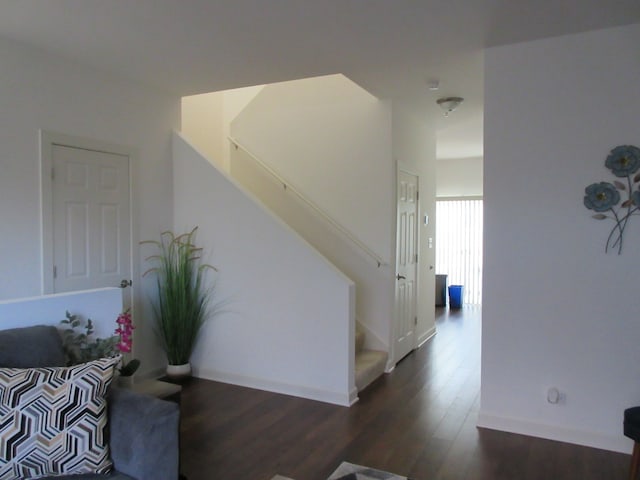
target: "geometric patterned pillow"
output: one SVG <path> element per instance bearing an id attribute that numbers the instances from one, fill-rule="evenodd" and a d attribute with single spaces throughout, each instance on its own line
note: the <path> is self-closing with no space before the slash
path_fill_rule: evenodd
<path id="1" fill-rule="evenodd" d="M 22 369 L 16 368 L 0 368 L 0 480 L 28 479 L 49 476 L 85 473 L 108 473 L 112 467 L 106 434 L 107 416 L 106 392 L 112 380 L 119 357 L 101 359 L 71 367 L 53 367 Z"/>

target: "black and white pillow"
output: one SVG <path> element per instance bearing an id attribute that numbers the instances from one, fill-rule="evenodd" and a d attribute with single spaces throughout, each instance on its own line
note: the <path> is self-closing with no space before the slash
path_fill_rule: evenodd
<path id="1" fill-rule="evenodd" d="M 28 479 L 49 476 L 85 473 L 108 473 L 112 467 L 108 446 L 107 431 L 107 405 L 105 397 L 119 358 L 101 359 L 71 367 L 51 367 L 26 369 L 14 368 L 0 368 L 0 480 Z"/>

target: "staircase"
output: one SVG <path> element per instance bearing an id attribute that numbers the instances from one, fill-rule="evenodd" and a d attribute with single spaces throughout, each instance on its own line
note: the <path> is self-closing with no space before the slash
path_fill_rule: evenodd
<path id="1" fill-rule="evenodd" d="M 389 265 L 297 189 L 291 185 L 269 166 L 235 140 L 231 139 L 232 144 L 231 165 L 230 172 L 232 177 L 255 196 L 267 208 L 294 230 L 314 248 L 354 282 L 358 291 L 369 292 L 379 290 L 384 273 L 381 268 Z M 360 323 L 356 320 L 355 363 L 355 389 L 359 392 L 384 373 L 388 357 L 387 352 L 364 347 L 384 348 L 375 329 L 370 324 L 380 323 L 370 319 L 374 315 L 380 315 L 380 304 L 374 303 L 378 300 L 377 295 L 369 294 L 364 302 L 359 295 L 356 301 L 356 315 L 370 323 Z M 365 341 L 367 331 L 377 341 Z"/>
<path id="2" fill-rule="evenodd" d="M 360 324 L 356 322 L 356 333 L 355 348 L 356 352 L 355 359 L 355 384 L 358 392 L 360 392 L 376 379 L 384 373 L 385 367 L 387 360 L 387 353 L 383 351 L 364 349 L 365 337 L 365 333 Z"/>

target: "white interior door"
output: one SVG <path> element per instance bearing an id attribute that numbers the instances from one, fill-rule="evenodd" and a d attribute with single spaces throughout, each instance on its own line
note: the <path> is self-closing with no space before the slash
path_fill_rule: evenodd
<path id="1" fill-rule="evenodd" d="M 131 239 L 129 157 L 125 155 L 63 145 L 51 144 L 52 179 L 52 197 L 53 293 L 120 286 L 122 281 L 131 278 L 130 257 L 130 243 Z"/>
<path id="2" fill-rule="evenodd" d="M 396 363 L 415 348 L 415 331 L 417 320 L 417 261 L 418 231 L 417 227 L 418 217 L 418 177 L 402 170 L 398 170 L 397 201 L 397 244 L 395 306 L 396 310 L 396 336 L 394 350 L 394 359 Z"/>

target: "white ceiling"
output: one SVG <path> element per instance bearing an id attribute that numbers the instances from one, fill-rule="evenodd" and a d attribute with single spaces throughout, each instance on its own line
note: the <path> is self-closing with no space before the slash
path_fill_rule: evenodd
<path id="1" fill-rule="evenodd" d="M 594 29 L 640 22 L 640 0 L 180 0 L 0 0 L 0 35 L 180 95 L 187 95 L 334 73 L 343 73 L 379 97 L 404 102 L 424 115 L 436 115 L 438 124 L 438 157 L 443 158 L 482 156 L 483 48 Z M 435 98 L 451 94 L 465 97 L 464 105 L 445 119 L 435 105 Z M 439 78 L 441 86 L 439 92 L 430 92 L 426 87 L 427 78 Z"/>

